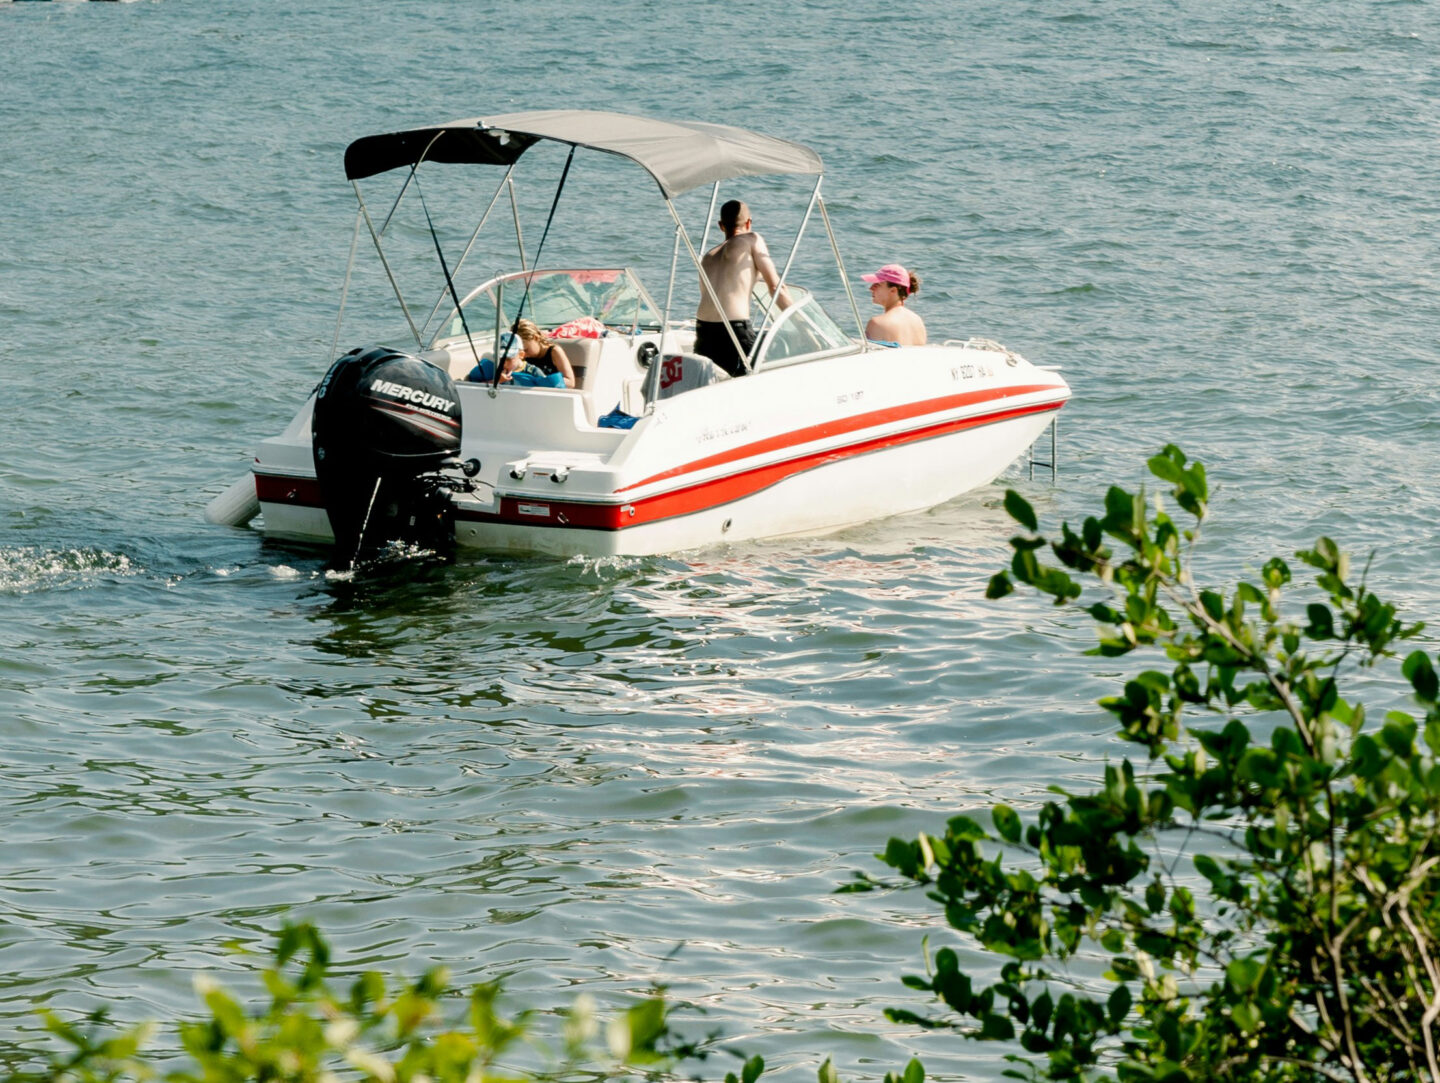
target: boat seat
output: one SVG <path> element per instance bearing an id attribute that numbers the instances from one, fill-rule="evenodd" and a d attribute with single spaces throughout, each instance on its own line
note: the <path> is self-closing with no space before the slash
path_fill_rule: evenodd
<path id="1" fill-rule="evenodd" d="M 574 339 L 555 340 L 555 346 L 564 354 L 574 370 L 577 388 L 583 390 L 587 389 L 587 377 L 594 369 L 600 353 L 601 341 L 597 339 L 578 338 Z"/>
<path id="2" fill-rule="evenodd" d="M 588 419 L 593 424 L 623 398 L 623 382 L 632 375 L 640 375 L 640 370 L 633 357 L 626 337 L 612 335 L 602 339 L 583 338 L 556 340 L 556 344 L 566 355 L 575 371 Z"/>

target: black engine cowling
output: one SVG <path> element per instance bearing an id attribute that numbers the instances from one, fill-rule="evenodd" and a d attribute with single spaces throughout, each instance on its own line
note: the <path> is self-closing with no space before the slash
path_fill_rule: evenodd
<path id="1" fill-rule="evenodd" d="M 312 426 L 312 447 L 317 478 L 335 539 L 337 557 L 345 565 L 374 554 L 392 541 L 443 549 L 453 542 L 453 513 L 448 491 L 438 483 L 433 473 L 454 459 L 461 445 L 461 408 L 456 387 L 446 372 L 414 356 L 381 346 L 354 350 L 335 361 L 317 389 Z"/>

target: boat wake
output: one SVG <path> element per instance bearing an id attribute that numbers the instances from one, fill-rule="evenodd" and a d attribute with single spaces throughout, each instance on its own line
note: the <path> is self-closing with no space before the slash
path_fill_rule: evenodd
<path id="1" fill-rule="evenodd" d="M 84 588 L 103 580 L 144 574 L 144 570 L 127 556 L 96 548 L 76 548 L 53 550 L 26 546 L 22 547 L 0 547 L 0 594 L 23 594 L 73 587 Z"/>

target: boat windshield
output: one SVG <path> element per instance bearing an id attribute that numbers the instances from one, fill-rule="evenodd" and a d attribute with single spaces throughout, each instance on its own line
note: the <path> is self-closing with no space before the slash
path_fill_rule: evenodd
<path id="1" fill-rule="evenodd" d="M 659 331 L 663 316 L 630 269 L 557 269 L 509 274 L 487 282 L 464 297 L 463 314 L 472 334 L 492 329 L 496 323 L 497 299 L 501 308 L 499 321 L 507 330 L 521 314 L 548 331 L 572 321 L 589 318 L 616 330 Z M 434 343 L 466 333 L 458 310 L 452 310 L 434 337 Z M 527 280 L 530 293 L 526 299 Z"/>
<path id="2" fill-rule="evenodd" d="M 855 348 L 855 343 L 822 308 L 816 298 L 805 288 L 787 284 L 786 289 L 792 299 L 792 306 L 779 313 L 757 358 L 757 368 Z M 757 288 L 756 301 L 763 306 L 764 300 Z"/>

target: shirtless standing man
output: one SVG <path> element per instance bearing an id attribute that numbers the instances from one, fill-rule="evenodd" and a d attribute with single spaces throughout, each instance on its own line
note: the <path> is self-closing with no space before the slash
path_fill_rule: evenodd
<path id="1" fill-rule="evenodd" d="M 745 375 L 745 359 L 752 347 L 755 336 L 749 320 L 751 294 L 757 275 L 764 281 L 780 308 L 788 308 L 791 302 L 787 291 L 782 288 L 776 293 L 780 279 L 763 237 L 751 231 L 750 211 L 744 201 L 732 200 L 722 205 L 719 224 L 727 239 L 704 254 L 701 260 L 702 275 L 700 300 L 697 311 L 695 351 L 708 357 L 733 376 Z M 707 278 L 720 305 L 718 310 L 704 284 Z M 734 331 L 742 352 L 738 354 L 726 324 Z"/>

